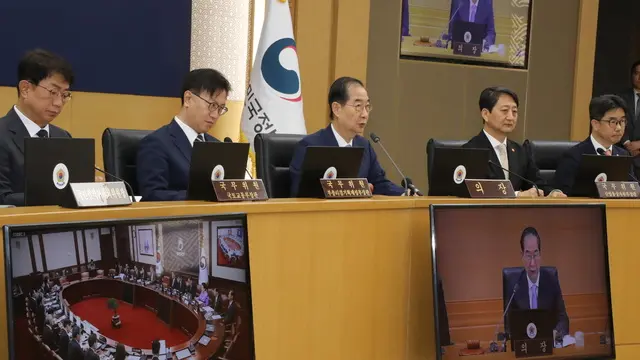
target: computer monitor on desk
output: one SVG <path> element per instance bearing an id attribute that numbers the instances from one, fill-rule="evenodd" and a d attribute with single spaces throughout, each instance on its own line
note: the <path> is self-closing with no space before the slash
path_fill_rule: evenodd
<path id="1" fill-rule="evenodd" d="M 310 146 L 306 148 L 304 159 L 302 165 L 302 175 L 300 178 L 297 197 L 304 198 L 320 198 L 324 197 L 320 179 L 327 178 L 357 178 L 361 164 L 364 152 L 364 148 L 360 147 L 341 147 L 319 146 Z"/>
<path id="2" fill-rule="evenodd" d="M 244 179 L 245 177 L 249 148 L 249 143 L 195 142 L 191 159 L 187 197 L 188 200 L 208 200 L 210 201 L 215 199 L 215 193 L 213 189 L 212 180 L 217 179 Z"/>
<path id="3" fill-rule="evenodd" d="M 576 178 L 570 196 L 581 197 L 598 197 L 598 192 L 594 182 L 601 181 L 632 181 L 629 174 L 633 171 L 632 166 L 633 158 L 629 156 L 607 156 L 583 154 L 579 166 Z"/>

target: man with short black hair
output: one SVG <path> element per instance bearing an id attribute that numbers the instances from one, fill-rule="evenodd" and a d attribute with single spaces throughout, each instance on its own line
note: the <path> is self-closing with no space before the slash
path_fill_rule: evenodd
<path id="1" fill-rule="evenodd" d="M 74 80 L 74 75 L 70 64 L 59 56 L 45 50 L 37 49 L 26 53 L 18 65 L 18 82 L 17 87 L 18 99 L 16 103 L 0 121 L 0 205 L 7 205 L 24 206 L 24 198 L 24 138 L 39 137 L 43 138 L 54 137 L 68 138 L 72 136 L 66 131 L 50 123 L 62 112 L 64 106 L 71 98 L 70 88 Z"/>
<path id="2" fill-rule="evenodd" d="M 81 338 L 81 329 L 77 326 L 73 326 L 72 331 L 72 338 L 69 344 L 68 353 L 68 360 L 84 360 L 84 353 L 80 344 Z"/>
<path id="3" fill-rule="evenodd" d="M 483 90 L 479 99 L 479 106 L 483 123 L 483 130 L 462 146 L 466 148 L 490 149 L 490 159 L 495 165 L 487 164 L 487 179 L 509 179 L 518 197 L 535 197 L 547 195 L 553 197 L 565 197 L 564 192 L 552 188 L 541 178 L 540 173 L 531 155 L 527 153 L 521 145 L 509 139 L 508 135 L 512 133 L 517 123 L 519 101 L 516 93 L 504 87 L 490 87 Z M 530 184 L 500 168 L 497 165 L 521 176 L 537 185 L 540 190 L 540 193 Z"/>
<path id="4" fill-rule="evenodd" d="M 158 339 L 152 341 L 152 353 L 153 357 L 152 360 L 155 359 L 159 359 L 160 351 L 160 343 Z"/>
<path id="5" fill-rule="evenodd" d="M 68 334 L 71 332 L 71 322 L 68 318 L 62 321 L 62 328 L 59 334 L 59 341 L 58 352 L 59 356 L 63 358 L 64 360 L 68 360 L 68 356 L 70 339 Z"/>
<path id="6" fill-rule="evenodd" d="M 594 155 L 599 155 L 599 148 L 602 156 L 624 156 L 629 154 L 626 150 L 615 145 L 620 142 L 624 134 L 627 123 L 624 100 L 618 96 L 614 95 L 602 95 L 592 99 L 589 106 L 591 133 L 589 137 L 580 143 L 574 146 L 564 153 L 558 163 L 554 180 L 556 187 L 562 190 L 568 195 L 572 195 L 572 191 L 579 168 L 580 162 L 583 154 Z"/>
<path id="7" fill-rule="evenodd" d="M 87 350 L 85 354 L 85 360 L 100 360 L 100 358 L 95 351 L 95 345 L 97 341 L 97 337 L 95 333 L 93 333 L 89 335 L 88 340 L 88 344 L 89 348 Z"/>
<path id="8" fill-rule="evenodd" d="M 302 174 L 302 166 L 307 146 L 364 147 L 363 157 L 358 174 L 359 178 L 366 178 L 373 188 L 373 193 L 381 195 L 400 195 L 404 194 L 404 189 L 388 180 L 384 171 L 378 162 L 376 154 L 368 140 L 361 136 L 368 121 L 372 106 L 366 89 L 360 80 L 349 77 L 341 77 L 332 84 L 329 91 L 328 100 L 331 124 L 327 127 L 303 138 L 297 145 L 289 167 L 291 175 L 291 197 L 297 197 Z"/>
<path id="9" fill-rule="evenodd" d="M 169 201 L 186 200 L 192 150 L 194 142 L 218 142 L 220 141 L 207 133 L 228 110 L 226 106 L 227 98 L 231 88 L 229 81 L 219 72 L 213 69 L 197 69 L 190 72 L 185 78 L 182 90 L 182 107 L 179 113 L 166 125 L 148 135 L 140 142 L 137 157 L 137 179 L 140 192 L 143 201 Z"/>

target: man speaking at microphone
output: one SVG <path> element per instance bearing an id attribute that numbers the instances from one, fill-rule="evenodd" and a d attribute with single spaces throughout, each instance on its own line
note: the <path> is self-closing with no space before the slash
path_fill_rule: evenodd
<path id="1" fill-rule="evenodd" d="M 539 234 L 535 228 L 528 227 L 523 230 L 520 240 L 521 256 L 524 268 L 522 273 L 518 276 L 517 287 L 510 306 L 509 310 L 520 310 L 535 309 L 552 310 L 555 314 L 555 329 L 560 338 L 569 333 L 569 319 L 566 310 L 559 281 L 555 272 L 548 269 L 541 269 L 541 239 Z M 508 323 L 504 324 L 508 327 Z"/>
<path id="2" fill-rule="evenodd" d="M 518 119 L 518 109 L 519 101 L 516 93 L 506 88 L 500 87 L 490 87 L 483 90 L 480 96 L 479 105 L 484 126 L 481 132 L 462 146 L 466 148 L 489 149 L 491 163 L 487 164 L 487 179 L 509 179 L 518 197 L 537 197 L 546 195 L 552 197 L 567 197 L 562 191 L 550 187 L 540 176 L 539 170 L 532 158 L 523 148 L 520 144 L 508 139 L 508 135 L 514 130 Z M 538 189 L 530 184 L 535 183 Z M 520 177 L 529 181 L 523 181 Z"/>
<path id="3" fill-rule="evenodd" d="M 290 165 L 291 181 L 291 197 L 297 196 L 302 173 L 302 164 L 305 156 L 306 146 L 317 146 L 363 147 L 364 151 L 361 165 L 359 170 L 358 177 L 366 178 L 373 187 L 373 194 L 382 195 L 400 195 L 404 194 L 404 189 L 387 179 L 384 171 L 378 162 L 376 154 L 368 140 L 361 136 L 364 131 L 372 108 L 367 91 L 360 80 L 349 77 L 342 77 L 334 81 L 330 88 L 328 98 L 331 124 L 327 127 L 303 138 L 297 145 Z"/>

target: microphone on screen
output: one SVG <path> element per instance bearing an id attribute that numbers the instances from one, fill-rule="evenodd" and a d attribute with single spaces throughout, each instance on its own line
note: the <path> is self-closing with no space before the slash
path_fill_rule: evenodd
<path id="1" fill-rule="evenodd" d="M 520 175 L 507 169 L 496 163 L 491 160 L 488 160 L 489 164 L 494 166 L 507 172 L 512 175 L 513 175 L 529 184 L 533 186 L 537 191 L 538 196 L 539 196 L 540 190 L 536 184 L 532 181 L 531 181 Z"/>
<path id="2" fill-rule="evenodd" d="M 407 178 L 400 169 L 396 163 L 387 151 L 383 144 L 382 143 L 379 136 L 372 132 L 370 135 L 371 140 L 375 143 L 378 143 L 397 171 L 400 175 L 403 181 L 404 193 L 407 194 L 409 189 L 408 184 L 406 180 Z"/>
<path id="3" fill-rule="evenodd" d="M 224 139 L 224 143 L 233 143 L 232 139 L 229 137 L 225 137 Z M 245 168 L 245 170 L 246 174 L 250 177 L 249 178 L 253 180 L 253 178 L 249 171 Z"/>
<path id="4" fill-rule="evenodd" d="M 507 331 L 506 326 L 506 322 L 504 319 L 508 312 L 515 295 L 519 288 L 519 283 L 522 279 L 526 271 L 523 270 L 517 280 L 512 289 L 512 293 L 503 313 L 501 320 L 497 323 L 496 328 L 497 341 L 500 341 L 499 336 L 501 333 L 498 332 L 500 323 L 503 321 L 505 321 L 505 327 L 503 335 L 505 340 L 510 337 Z M 498 348 L 497 343 L 494 341 L 490 346 L 490 352 L 500 352 L 499 346 Z"/>
<path id="5" fill-rule="evenodd" d="M 631 172 L 630 170 L 628 174 L 631 179 L 637 183 L 640 183 L 636 177 L 633 173 L 633 169 Z M 599 155 L 606 155 L 605 152 L 606 151 L 602 148 L 599 148 L 596 150 Z"/>
<path id="6" fill-rule="evenodd" d="M 104 170 L 94 165 L 94 169 L 106 175 L 124 183 L 127 188 L 131 193 L 132 202 L 137 202 L 135 195 L 131 186 L 127 181 L 112 174 L 107 172 Z"/>

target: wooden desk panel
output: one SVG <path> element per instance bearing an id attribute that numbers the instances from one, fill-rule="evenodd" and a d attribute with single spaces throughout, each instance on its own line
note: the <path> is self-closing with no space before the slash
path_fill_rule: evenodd
<path id="1" fill-rule="evenodd" d="M 289 359 L 294 358 L 317 359 L 434 359 L 436 351 L 434 339 L 429 212 L 429 204 L 586 204 L 600 201 L 585 199 L 542 199 L 478 200 L 441 197 L 407 198 L 374 197 L 373 199 L 327 201 L 314 199 L 274 199 L 266 202 L 217 204 L 199 202 L 143 203 L 124 208 L 71 210 L 49 207 L 0 209 L 0 225 L 83 221 L 233 213 L 248 213 L 256 353 L 258 359 Z M 635 331 L 640 319 L 640 310 L 637 306 L 640 295 L 640 284 L 636 279 L 637 259 L 640 249 L 635 230 L 640 214 L 640 202 L 631 200 L 607 200 L 609 253 L 616 341 L 618 345 L 618 359 L 635 359 L 639 356 L 640 332 Z M 0 347 L 7 348 L 6 312 L 0 312 Z M 6 307 L 6 287 L 0 287 L 0 307 Z M 0 275 L 4 275 L 4 266 L 0 266 Z"/>

